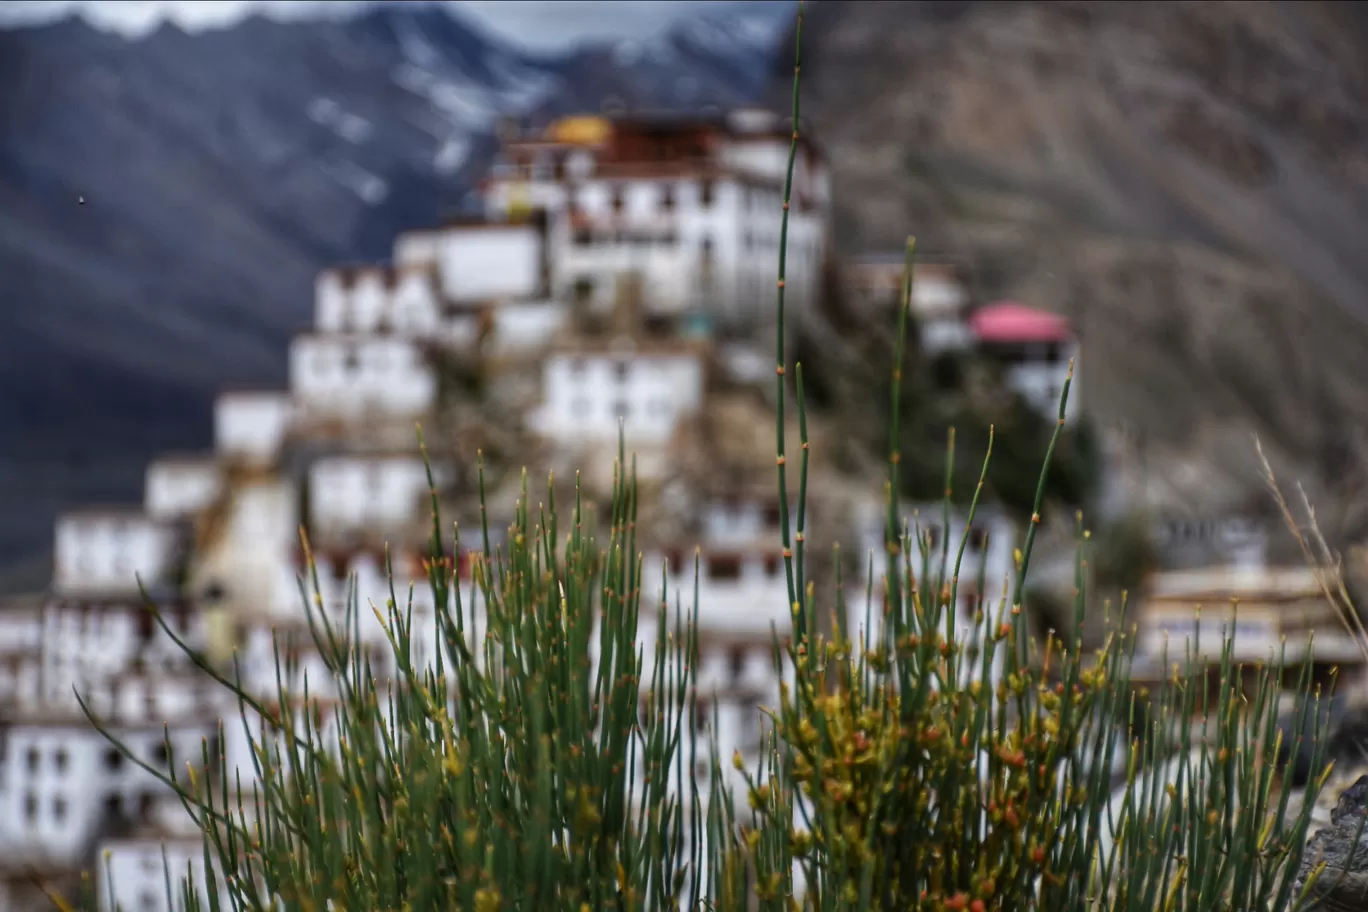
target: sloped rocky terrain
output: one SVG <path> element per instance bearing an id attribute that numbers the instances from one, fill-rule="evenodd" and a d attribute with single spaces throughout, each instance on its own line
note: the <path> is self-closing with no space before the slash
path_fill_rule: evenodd
<path id="1" fill-rule="evenodd" d="M 1284 480 L 1306 482 L 1328 533 L 1340 544 L 1365 537 L 1364 425 L 1368 415 L 1368 259 L 1360 254 L 1368 218 L 1368 18 L 1357 4 L 1331 2 L 1045 2 L 822 0 L 811 5 L 804 31 L 803 111 L 829 148 L 839 209 L 837 236 L 848 252 L 899 249 L 907 233 L 918 235 L 924 251 L 970 265 L 979 298 L 1012 297 L 1071 316 L 1085 338 L 1078 393 L 1127 459 L 1141 503 L 1172 512 L 1248 512 L 1269 507 L 1252 438 L 1258 433 Z M 775 68 L 774 102 L 784 105 L 792 83 L 791 37 Z"/>

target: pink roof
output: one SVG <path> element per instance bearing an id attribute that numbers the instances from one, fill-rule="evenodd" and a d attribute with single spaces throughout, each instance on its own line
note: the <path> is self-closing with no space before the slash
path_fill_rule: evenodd
<path id="1" fill-rule="evenodd" d="M 1064 317 L 1011 301 L 1004 301 L 980 308 L 972 314 L 969 321 L 971 330 L 980 341 L 993 342 L 1056 342 L 1069 340 L 1073 336 L 1069 322 Z"/>

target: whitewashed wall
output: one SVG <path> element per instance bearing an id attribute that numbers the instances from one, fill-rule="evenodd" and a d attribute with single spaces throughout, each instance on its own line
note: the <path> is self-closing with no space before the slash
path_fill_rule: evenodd
<path id="1" fill-rule="evenodd" d="M 370 414 L 398 417 L 419 415 L 435 405 L 437 385 L 435 373 L 418 346 L 410 340 L 393 336 L 308 335 L 298 337 L 291 343 L 290 358 L 291 388 L 301 407 L 308 413 L 354 419 Z"/>
<path id="2" fill-rule="evenodd" d="M 316 281 L 315 298 L 315 326 L 322 333 L 371 333 L 388 330 L 404 335 L 422 336 L 436 333 L 440 323 L 440 312 L 436 282 L 433 275 L 424 268 L 399 266 L 395 268 L 378 267 L 356 270 L 333 269 L 321 272 Z"/>
<path id="3" fill-rule="evenodd" d="M 210 908 L 205 871 L 202 836 L 186 836 L 162 839 L 139 837 L 109 840 L 101 844 L 102 876 L 97 877 L 99 912 L 113 912 L 117 908 L 126 912 L 182 912 L 181 891 L 188 873 L 192 873 L 202 908 Z M 224 885 L 219 891 L 222 908 L 232 908 L 229 892 Z M 166 899 L 166 882 L 169 874 L 174 905 L 168 907 Z M 218 882 L 223 883 L 215 865 Z M 176 810 L 185 813 L 178 805 Z"/>
<path id="4" fill-rule="evenodd" d="M 178 458 L 158 459 L 149 464 L 145 478 L 144 508 L 149 516 L 159 519 L 175 519 L 193 516 L 210 505 L 218 496 L 222 488 L 222 472 L 217 463 L 210 457 L 196 459 Z"/>
<path id="5" fill-rule="evenodd" d="M 442 292 L 447 298 L 458 301 L 476 301 L 535 298 L 541 290 L 541 255 L 543 239 L 539 228 L 526 224 L 450 228 L 442 232 L 438 245 Z"/>
<path id="6" fill-rule="evenodd" d="M 698 623 L 700 629 L 721 633 L 766 638 L 773 624 L 782 634 L 792 628 L 786 577 L 782 562 L 776 555 L 753 550 L 736 552 L 728 548 L 727 552 L 703 552 L 697 585 Z M 677 598 L 686 617 L 692 612 L 695 592 L 695 571 L 691 554 L 681 560 L 676 569 L 663 555 L 647 554 L 644 563 L 644 579 L 651 582 L 650 595 L 655 598 L 665 568 L 671 611 L 675 608 Z M 734 558 L 739 560 L 739 570 L 733 575 L 730 564 Z"/>
<path id="7" fill-rule="evenodd" d="M 1007 382 L 1034 408 L 1046 417 L 1052 418 L 1057 415 L 1070 359 L 1078 358 L 1078 345 L 1072 342 L 1063 345 L 1058 360 L 1048 361 L 1042 356 L 1027 356 L 1008 365 L 1005 372 Z M 1079 366 L 1075 360 L 1075 368 L 1065 412 L 1066 424 L 1076 421 L 1080 413 L 1080 377 Z"/>
<path id="8" fill-rule="evenodd" d="M 121 593 L 138 593 L 138 578 L 150 587 L 168 582 L 176 566 L 180 545 L 176 530 L 142 513 L 110 511 L 66 514 L 56 522 L 53 583 L 54 590 L 60 594 Z"/>
<path id="9" fill-rule="evenodd" d="M 267 478 L 243 483 L 235 487 L 217 537 L 198 554 L 192 572 L 192 583 L 197 594 L 201 596 L 214 589 L 224 590 L 222 595 L 240 610 L 272 613 L 289 616 L 300 611 L 300 598 L 296 584 L 292 556 L 298 543 L 299 501 L 297 486 L 290 480 Z"/>
<path id="10" fill-rule="evenodd" d="M 6 751 L 0 769 L 0 849 L 8 860 L 76 864 L 105 819 L 116 808 L 135 814 L 142 796 L 166 795 L 167 788 L 115 750 L 83 717 L 64 724 L 15 722 L 7 731 Z M 112 734 L 153 767 L 166 768 L 161 722 L 142 728 L 115 728 Z M 199 758 L 201 739 L 213 733 L 210 720 L 190 726 L 172 721 L 170 732 L 175 758 Z"/>
<path id="11" fill-rule="evenodd" d="M 688 311 L 709 312 L 728 325 L 744 325 L 767 320 L 774 311 L 782 201 L 780 186 L 759 165 L 745 174 L 712 179 L 711 201 L 705 204 L 702 180 L 687 177 L 612 179 L 595 177 L 584 180 L 575 190 L 574 201 L 579 220 L 591 226 L 589 243 L 580 243 L 567 213 L 569 200 L 565 186 L 550 180 L 534 181 L 521 188 L 554 215 L 550 235 L 553 281 L 558 296 L 569 301 L 586 282 L 593 307 L 606 308 L 613 302 L 618 277 L 630 273 L 641 276 L 647 312 L 671 315 Z M 790 214 L 786 291 L 787 307 L 798 310 L 814 302 L 826 245 L 824 212 L 794 208 Z M 492 216 L 504 216 L 513 193 L 510 181 L 493 181 L 487 199 Z M 704 283 L 700 267 L 705 246 L 711 245 L 712 279 Z M 613 210 L 615 194 L 623 199 L 620 213 Z"/>
<path id="12" fill-rule="evenodd" d="M 438 230 L 416 230 L 400 233 L 396 238 L 393 250 L 393 259 L 396 265 L 403 268 L 436 268 L 439 264 L 440 241 L 442 232 Z"/>
<path id="13" fill-rule="evenodd" d="M 532 353 L 550 344 L 560 334 L 566 330 L 569 314 L 565 305 L 558 301 L 539 301 L 523 303 L 505 303 L 496 310 L 492 343 L 492 354 L 499 357 L 508 357 Z"/>
<path id="14" fill-rule="evenodd" d="M 431 510 L 427 500 L 429 488 L 426 464 L 417 456 L 340 456 L 317 460 L 309 469 L 309 525 L 316 532 L 343 534 L 349 531 L 383 533 L 405 528 L 426 517 Z M 434 474 L 439 482 L 448 474 L 439 466 L 434 466 Z"/>
<path id="15" fill-rule="evenodd" d="M 41 657 L 45 700 L 71 706 L 73 684 L 84 693 L 94 687 L 107 690 L 110 680 L 139 664 L 151 671 L 168 671 L 188 668 L 192 662 L 155 621 L 134 596 L 124 601 L 107 603 L 82 601 L 64 602 L 56 599 L 45 608 L 41 623 Z M 191 648 L 203 648 L 205 631 L 202 616 L 193 610 L 182 613 L 167 605 L 159 605 L 165 619 Z"/>
<path id="16" fill-rule="evenodd" d="M 543 405 L 530 419 L 537 431 L 555 440 L 572 443 L 578 440 L 617 440 L 620 416 L 624 420 L 627 445 L 660 445 L 670 440 L 680 419 L 702 408 L 703 386 L 703 366 L 698 355 L 683 353 L 623 353 L 619 355 L 555 353 L 543 361 Z"/>
<path id="17" fill-rule="evenodd" d="M 215 449 L 221 455 L 254 463 L 270 463 L 276 458 L 287 434 L 293 417 L 293 408 L 288 392 L 234 392 L 220 395 L 215 404 Z"/>
<path id="18" fill-rule="evenodd" d="M 0 654 L 0 705 L 22 712 L 30 712 L 39 708 L 41 703 L 43 677 L 39 651 L 37 647 L 23 651 L 6 651 Z"/>

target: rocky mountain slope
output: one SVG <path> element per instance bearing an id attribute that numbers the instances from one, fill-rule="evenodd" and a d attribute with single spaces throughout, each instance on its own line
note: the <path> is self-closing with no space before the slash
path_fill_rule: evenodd
<path id="1" fill-rule="evenodd" d="M 51 520 L 61 506 L 92 501 L 126 501 L 138 497 L 145 460 L 161 449 L 203 448 L 209 444 L 212 396 L 219 387 L 284 382 L 288 337 L 311 320 L 312 277 L 323 264 L 385 258 L 395 232 L 451 213 L 493 152 L 498 117 L 598 109 L 609 96 L 629 105 L 682 108 L 750 101 L 768 83 L 772 49 L 791 4 L 745 0 L 721 3 L 651 41 L 587 47 L 559 56 L 531 55 L 481 32 L 446 5 L 386 4 L 349 19 L 283 22 L 252 17 L 233 28 L 189 34 L 170 26 L 131 41 L 72 19 L 41 27 L 0 30 L 0 401 L 0 565 L 24 562 L 8 586 L 45 584 Z"/>
<path id="2" fill-rule="evenodd" d="M 1368 15 L 1356 4 L 1328 2 L 1045 2 L 821 0 L 811 5 L 804 31 L 803 110 L 829 151 L 839 209 L 837 237 L 849 252 L 899 248 L 907 233 L 918 235 L 924 249 L 971 265 L 979 298 L 1013 297 L 1072 316 L 1085 338 L 1079 389 L 1088 410 L 1110 431 L 1142 501 L 1163 509 L 1220 512 L 1267 504 L 1251 437 L 1257 432 L 1286 480 L 1304 480 L 1336 540 L 1362 538 L 1368 456 L 1361 432 L 1368 414 L 1368 260 L 1360 252 L 1368 230 Z M 775 69 L 774 101 L 785 104 L 792 82 L 791 35 Z"/>

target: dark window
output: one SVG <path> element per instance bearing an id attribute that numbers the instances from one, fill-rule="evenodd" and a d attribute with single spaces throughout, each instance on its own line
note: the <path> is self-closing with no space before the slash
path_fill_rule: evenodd
<path id="1" fill-rule="evenodd" d="M 58 750 L 54 758 L 56 768 L 58 772 L 64 773 L 68 767 L 69 757 L 65 748 Z"/>
<path id="2" fill-rule="evenodd" d="M 628 375 L 630 364 L 626 361 L 620 361 L 615 363 L 614 368 L 616 377 L 620 381 L 625 381 Z"/>
<path id="3" fill-rule="evenodd" d="M 54 799 L 53 808 L 54 818 L 60 822 L 65 818 L 67 810 L 67 802 L 64 798 L 58 797 Z"/>
<path id="4" fill-rule="evenodd" d="M 577 246 L 589 246 L 592 242 L 592 235 L 590 230 L 586 227 L 576 227 L 573 232 L 573 243 Z"/>
<path id="5" fill-rule="evenodd" d="M 780 564 L 781 558 L 777 555 L 770 554 L 766 556 L 764 560 L 764 567 L 766 575 L 771 578 L 777 576 L 780 571 Z"/>
<path id="6" fill-rule="evenodd" d="M 211 581 L 206 587 L 204 591 L 204 599 L 210 602 L 217 602 L 222 600 L 225 596 L 226 592 L 222 584 L 217 581 Z"/>
<path id="7" fill-rule="evenodd" d="M 746 654 L 745 648 L 739 647 L 734 647 L 730 653 L 730 658 L 731 672 L 734 679 L 740 677 L 744 669 Z"/>
<path id="8" fill-rule="evenodd" d="M 104 765 L 109 770 L 117 770 L 122 766 L 125 758 L 123 754 L 116 748 L 110 748 L 105 752 L 104 759 Z"/>
<path id="9" fill-rule="evenodd" d="M 662 186 L 662 193 L 660 201 L 661 209 L 665 211 L 673 211 L 675 207 L 675 193 L 673 185 L 668 183 Z"/>
<path id="10" fill-rule="evenodd" d="M 708 561 L 708 579 L 719 581 L 728 581 L 740 579 L 741 574 L 741 561 L 739 557 L 728 555 L 716 555 L 710 557 Z"/>
<path id="11" fill-rule="evenodd" d="M 594 284 L 592 278 L 580 278 L 575 281 L 574 286 L 574 296 L 576 301 L 580 303 L 587 303 L 593 298 L 594 292 Z"/>
<path id="12" fill-rule="evenodd" d="M 624 194 L 621 187 L 614 187 L 612 192 L 611 205 L 612 211 L 616 214 L 620 214 L 624 207 Z"/>
<path id="13" fill-rule="evenodd" d="M 349 346 L 344 356 L 344 363 L 345 369 L 352 371 L 358 369 L 359 365 L 359 358 L 357 350 L 354 346 Z"/>
<path id="14" fill-rule="evenodd" d="M 152 751 L 153 763 L 161 765 L 169 763 L 169 754 L 167 749 L 167 745 L 163 742 L 156 745 Z"/>
<path id="15" fill-rule="evenodd" d="M 780 504 L 777 502 L 768 503 L 765 507 L 764 514 L 764 522 L 770 526 L 779 526 L 781 523 L 781 517 Z"/>
<path id="16" fill-rule="evenodd" d="M 115 792 L 107 795 L 104 804 L 105 812 L 108 817 L 119 818 L 124 816 L 123 799 L 120 793 Z"/>
<path id="17" fill-rule="evenodd" d="M 27 764 L 30 772 L 37 772 L 40 762 L 40 751 L 36 748 L 30 748 L 27 753 Z"/>
<path id="18" fill-rule="evenodd" d="M 137 631 L 141 641 L 146 642 L 151 639 L 156 628 L 156 622 L 155 617 L 151 609 L 146 607 L 135 609 L 137 614 Z"/>
<path id="19" fill-rule="evenodd" d="M 714 189 L 712 180 L 708 179 L 704 179 L 700 185 L 700 205 L 706 208 L 712 205 L 714 198 Z"/>
<path id="20" fill-rule="evenodd" d="M 987 535 L 986 531 L 980 528 L 972 528 L 969 533 L 968 540 L 968 546 L 970 550 L 977 552 L 983 550 L 986 544 L 987 539 Z"/>
<path id="21" fill-rule="evenodd" d="M 941 527 L 934 525 L 927 527 L 924 532 L 925 537 L 930 549 L 935 549 L 940 547 L 941 539 Z"/>
<path id="22" fill-rule="evenodd" d="M 553 155 L 553 162 L 552 166 L 554 179 L 558 181 L 563 179 L 565 175 L 565 153 L 558 152 Z"/>
<path id="23" fill-rule="evenodd" d="M 668 552 L 667 559 L 670 573 L 677 576 L 683 573 L 684 567 L 683 552 L 679 549 L 672 549 Z"/>
<path id="24" fill-rule="evenodd" d="M 30 823 L 36 820 L 38 803 L 37 797 L 34 793 L 30 792 L 25 794 L 24 804 L 25 816 Z"/>
<path id="25" fill-rule="evenodd" d="M 951 355 L 946 355 L 935 358 L 932 362 L 932 371 L 933 381 L 939 389 L 945 390 L 956 389 L 963 385 L 959 359 Z"/>

